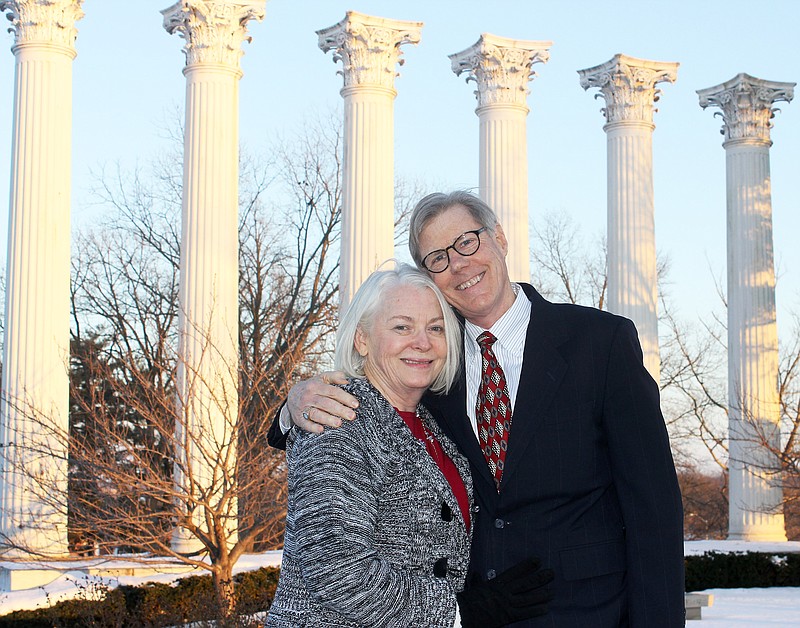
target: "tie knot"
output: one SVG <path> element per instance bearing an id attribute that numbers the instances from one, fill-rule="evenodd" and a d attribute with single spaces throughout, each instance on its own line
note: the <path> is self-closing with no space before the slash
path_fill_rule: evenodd
<path id="1" fill-rule="evenodd" d="M 487 331 L 483 331 L 477 338 L 477 343 L 483 348 L 490 348 L 498 340 L 494 335 Z"/>

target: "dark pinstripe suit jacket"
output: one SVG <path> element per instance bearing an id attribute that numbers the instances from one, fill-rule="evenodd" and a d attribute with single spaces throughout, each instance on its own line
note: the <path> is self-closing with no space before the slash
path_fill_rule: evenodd
<path id="1" fill-rule="evenodd" d="M 428 395 L 424 401 L 446 433 L 471 462 L 476 502 L 470 570 L 486 578 L 534 555 L 556 572 L 549 615 L 515 625 L 558 628 L 649 627 L 671 627 L 684 625 L 683 527 L 681 499 L 656 385 L 644 367 L 636 330 L 629 320 L 595 309 L 547 302 L 529 285 L 522 286 L 532 305 L 519 390 L 514 408 L 506 466 L 499 495 L 496 490 L 466 413 L 464 373 L 447 396 Z"/>

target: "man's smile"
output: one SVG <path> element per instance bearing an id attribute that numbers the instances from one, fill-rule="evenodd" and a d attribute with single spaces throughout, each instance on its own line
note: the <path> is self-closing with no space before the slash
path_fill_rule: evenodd
<path id="1" fill-rule="evenodd" d="M 480 282 L 483 278 L 485 271 L 484 272 L 461 284 L 456 286 L 456 290 L 465 290 L 475 285 Z"/>

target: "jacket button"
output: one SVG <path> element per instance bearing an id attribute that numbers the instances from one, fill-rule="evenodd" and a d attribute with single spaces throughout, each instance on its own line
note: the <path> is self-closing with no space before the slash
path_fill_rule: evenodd
<path id="1" fill-rule="evenodd" d="M 501 529 L 504 527 L 504 522 L 503 520 L 498 518 L 498 519 L 495 520 L 494 524 L 496 528 Z"/>
<path id="2" fill-rule="evenodd" d="M 453 518 L 453 514 L 451 509 L 447 503 L 443 502 L 441 506 L 441 518 L 443 521 L 450 522 Z"/>
<path id="3" fill-rule="evenodd" d="M 448 570 L 447 565 L 448 559 L 445 557 L 439 559 L 434 563 L 433 568 L 433 572 L 434 576 L 441 578 L 446 576 Z"/>
<path id="4" fill-rule="evenodd" d="M 476 513 L 480 512 L 480 507 L 478 504 L 474 504 L 472 508 L 472 513 Z"/>
<path id="5" fill-rule="evenodd" d="M 494 569 L 490 569 L 486 572 L 486 576 L 488 580 L 493 580 L 496 576 L 496 572 Z"/>

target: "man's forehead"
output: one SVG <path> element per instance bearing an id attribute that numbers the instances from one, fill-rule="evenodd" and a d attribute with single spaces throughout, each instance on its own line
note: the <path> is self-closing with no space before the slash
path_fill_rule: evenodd
<path id="1" fill-rule="evenodd" d="M 479 227 L 478 223 L 471 214 L 468 209 L 460 205 L 454 205 L 443 210 L 434 217 L 427 221 L 420 233 L 420 237 L 424 238 L 427 235 L 438 238 L 451 236 L 456 237 L 465 231 Z"/>

